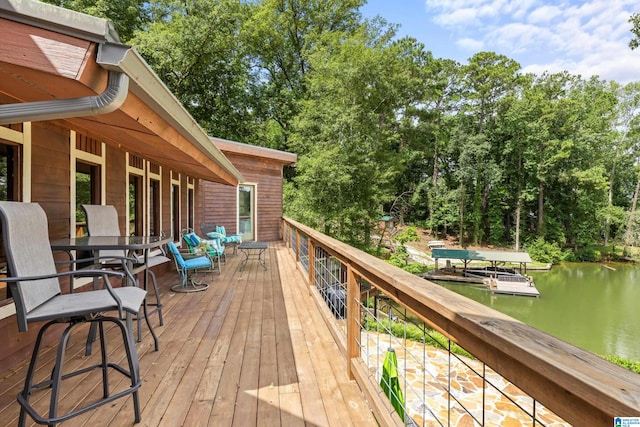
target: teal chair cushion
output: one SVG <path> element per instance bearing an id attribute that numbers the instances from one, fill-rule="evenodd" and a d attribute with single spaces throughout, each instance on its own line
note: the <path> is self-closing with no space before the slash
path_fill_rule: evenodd
<path id="1" fill-rule="evenodd" d="M 184 236 L 188 241 L 187 243 L 192 247 L 196 247 L 199 245 L 200 241 L 200 239 L 193 233 L 189 233 Z"/>
<path id="2" fill-rule="evenodd" d="M 211 265 L 211 263 L 210 259 L 204 256 L 200 256 L 202 257 L 191 258 L 191 259 L 184 260 L 185 267 L 188 269 L 207 267 Z"/>
<path id="3" fill-rule="evenodd" d="M 168 246 L 176 261 L 181 269 L 185 269 L 185 261 L 179 252 L 177 248 L 173 242 L 168 242 Z"/>

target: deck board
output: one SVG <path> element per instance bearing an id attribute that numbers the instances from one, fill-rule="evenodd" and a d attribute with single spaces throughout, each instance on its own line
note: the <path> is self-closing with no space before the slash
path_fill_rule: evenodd
<path id="1" fill-rule="evenodd" d="M 324 323 L 301 273 L 282 242 L 271 242 L 266 255 L 266 271 L 254 260 L 250 260 L 243 271 L 238 271 L 242 255 L 229 255 L 220 275 L 216 272 L 207 291 L 188 294 L 172 293 L 169 288 L 178 281 L 175 271 L 157 274 L 162 294 L 164 326 L 158 326 L 158 317 L 152 314 L 151 319 L 160 341 L 160 351 L 154 351 L 151 337 L 144 323 L 142 341 L 137 343 L 143 384 L 139 391 L 142 416 L 141 426 L 356 426 L 373 426 L 377 425 L 357 385 L 348 379 L 345 361 Z M 63 426 L 133 426 L 133 401 L 129 396 L 65 422 Z M 0 425 L 16 425 L 19 408 L 15 398 L 24 378 L 25 368 L 20 366 L 0 376 Z M 83 401 L 99 392 L 101 387 L 98 379 L 82 375 L 65 387 L 65 405 Z M 86 328 L 75 333 L 69 346 L 69 366 L 83 366 L 95 360 L 97 351 L 90 357 L 83 356 Z M 107 331 L 110 354 L 122 354 L 114 327 Z M 43 357 L 43 367 L 38 370 L 40 376 L 46 376 L 54 351 L 48 350 Z M 121 386 L 125 382 L 120 376 L 113 376 L 112 386 Z"/>

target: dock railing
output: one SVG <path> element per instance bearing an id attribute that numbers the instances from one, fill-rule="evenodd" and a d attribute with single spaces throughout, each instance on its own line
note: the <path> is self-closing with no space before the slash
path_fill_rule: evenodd
<path id="1" fill-rule="evenodd" d="M 536 426 L 611 426 L 615 417 L 640 417 L 640 376 L 590 353 L 426 280 L 395 267 L 379 259 L 290 219 L 283 218 L 283 238 L 308 281 L 311 293 L 325 314 L 326 323 L 342 352 L 350 373 L 368 399 L 381 425 L 482 425 L 500 425 L 507 422 Z M 392 347 L 397 355 L 399 392 L 385 395 L 382 389 L 384 354 Z"/>

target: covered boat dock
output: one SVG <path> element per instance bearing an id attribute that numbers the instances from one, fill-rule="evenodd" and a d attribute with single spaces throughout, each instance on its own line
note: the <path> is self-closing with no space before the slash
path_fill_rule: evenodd
<path id="1" fill-rule="evenodd" d="M 474 281 L 479 279 L 494 293 L 502 293 L 506 294 L 536 296 L 540 295 L 531 278 L 525 274 L 527 264 L 532 262 L 530 256 L 525 252 L 491 251 L 454 249 L 434 248 L 431 253 L 435 261 L 435 273 L 423 277 L 434 280 L 445 280 L 446 276 L 449 280 L 462 281 Z M 490 266 L 483 270 L 468 269 L 470 261 L 478 261 L 489 262 Z M 497 265 L 502 263 L 519 264 L 519 273 L 514 273 L 515 269 L 509 268 L 500 269 Z M 450 260 L 458 260 L 463 262 L 464 266 L 462 271 L 458 272 L 455 267 L 451 266 Z M 439 270 L 438 259 L 447 259 L 447 265 L 444 270 Z"/>
<path id="2" fill-rule="evenodd" d="M 432 257 L 435 261 L 435 269 L 439 269 L 438 263 L 439 259 L 456 260 L 463 262 L 465 271 L 470 261 L 479 261 L 490 262 L 492 268 L 497 268 L 499 263 L 506 263 L 519 264 L 519 269 L 521 274 L 526 274 L 526 265 L 533 262 L 528 253 L 524 252 L 496 251 L 458 249 L 457 249 L 435 248 L 432 251 Z"/>

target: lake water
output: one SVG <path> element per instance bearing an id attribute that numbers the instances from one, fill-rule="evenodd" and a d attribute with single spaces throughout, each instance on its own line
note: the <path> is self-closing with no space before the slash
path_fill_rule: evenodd
<path id="1" fill-rule="evenodd" d="M 640 266 L 624 264 L 609 264 L 615 271 L 598 264 L 564 264 L 554 265 L 550 271 L 529 271 L 541 296 L 537 298 L 533 297 L 493 294 L 483 287 L 447 282 L 439 283 L 445 287 L 522 321 L 534 327 L 580 347 L 600 355 L 616 355 L 633 360 L 640 361 Z"/>

